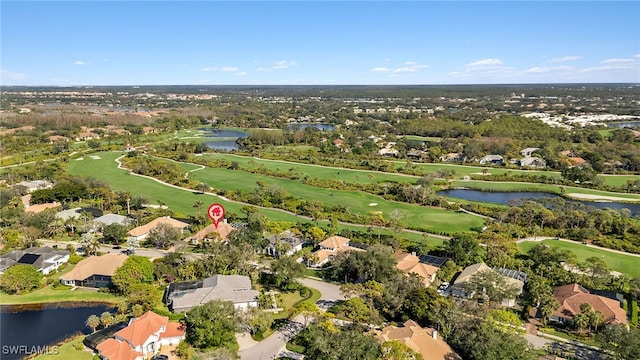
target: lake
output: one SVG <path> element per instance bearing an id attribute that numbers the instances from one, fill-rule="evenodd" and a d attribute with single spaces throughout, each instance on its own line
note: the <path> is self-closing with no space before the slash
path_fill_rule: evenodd
<path id="1" fill-rule="evenodd" d="M 79 333 L 88 334 L 92 331 L 85 326 L 86 319 L 91 315 L 98 315 L 111 309 L 106 304 L 74 303 L 53 303 L 51 304 L 17 305 L 0 305 L 0 343 L 2 347 L 0 358 L 4 360 L 18 360 L 35 353 L 55 353 L 55 344 Z"/>
<path id="2" fill-rule="evenodd" d="M 635 127 L 640 127 L 640 121 L 621 121 L 619 122 L 610 122 L 606 123 L 607 127 L 612 128 L 616 128 Z"/>
<path id="3" fill-rule="evenodd" d="M 561 196 L 555 194 L 540 192 L 490 192 L 467 189 L 453 189 L 451 190 L 444 190 L 436 192 L 440 195 L 473 201 L 493 203 L 507 205 L 511 202 L 526 199 L 557 198 Z M 626 208 L 630 210 L 632 216 L 636 216 L 640 214 L 640 204 L 636 203 L 602 202 L 571 200 L 565 199 L 566 201 L 582 203 L 587 206 L 591 206 L 600 209 L 608 208 L 618 210 Z"/>
<path id="4" fill-rule="evenodd" d="M 335 128 L 335 126 L 331 124 L 317 123 L 292 123 L 287 125 L 290 130 L 303 130 L 310 127 L 318 129 L 322 131 L 333 131 Z"/>
<path id="5" fill-rule="evenodd" d="M 206 137 L 214 139 L 219 139 L 204 143 L 206 146 L 212 149 L 216 150 L 233 151 L 239 149 L 235 141 L 239 138 L 245 138 L 249 136 L 249 134 L 245 132 L 234 130 L 205 129 L 204 129 L 200 129 L 206 133 Z"/>

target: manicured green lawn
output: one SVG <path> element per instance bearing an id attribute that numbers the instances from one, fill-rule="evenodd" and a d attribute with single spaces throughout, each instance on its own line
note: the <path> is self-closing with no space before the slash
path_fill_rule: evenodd
<path id="1" fill-rule="evenodd" d="M 198 211 L 193 206 L 196 201 L 207 203 L 219 202 L 230 212 L 240 213 L 240 209 L 244 204 L 225 201 L 216 196 L 209 195 L 173 188 L 150 179 L 130 174 L 124 170 L 118 169 L 115 159 L 123 154 L 120 152 L 102 152 L 93 154 L 101 159 L 93 159 L 87 155 L 83 160 L 70 160 L 67 168 L 69 173 L 76 175 L 97 177 L 108 182 L 113 189 L 119 191 L 125 191 L 147 197 L 151 203 L 155 203 L 159 200 L 168 205 L 172 210 L 186 214 L 194 214 Z M 372 202 L 383 204 L 383 200 L 372 195 L 356 192 L 345 192 L 349 200 L 358 201 L 358 206 L 351 211 L 383 211 L 384 215 L 397 208 L 405 212 L 407 221 L 422 226 L 427 225 L 436 231 L 467 231 L 473 227 L 482 226 L 482 219 L 476 217 L 445 210 L 385 201 L 383 206 L 369 207 Z M 247 189 L 256 187 L 255 182 L 261 180 L 271 183 L 282 181 L 281 185 L 287 188 L 292 184 L 304 190 L 305 197 L 337 204 L 342 192 L 334 192 L 334 196 L 329 196 L 330 190 L 314 188 L 291 180 L 270 178 L 264 176 L 229 170 L 207 168 L 202 170 L 191 173 L 192 178 L 199 179 L 215 187 L 221 188 L 219 181 L 224 180 L 230 189 L 239 188 Z M 276 210 L 264 209 L 260 211 L 269 219 L 278 221 L 307 222 L 308 220 Z"/>
<path id="2" fill-rule="evenodd" d="M 551 239 L 542 241 L 543 244 L 564 249 L 569 250 L 576 254 L 578 260 L 583 261 L 590 257 L 600 257 L 606 262 L 610 269 L 626 274 L 633 277 L 640 277 L 640 257 L 632 256 L 599 249 L 577 243 L 554 240 Z M 537 242 L 523 242 L 518 244 L 519 249 L 524 253 L 528 252 L 532 248 L 539 243 Z"/>
<path id="3" fill-rule="evenodd" d="M 241 204 L 225 201 L 216 196 L 178 189 L 165 185 L 153 180 L 130 174 L 125 170 L 118 169 L 115 159 L 123 154 L 120 152 L 100 152 L 92 155 L 101 156 L 97 161 L 85 156 L 83 161 L 70 160 L 67 169 L 70 174 L 82 176 L 96 177 L 109 183 L 113 190 L 128 192 L 148 198 L 150 203 L 155 203 L 159 200 L 166 204 L 174 211 L 189 215 L 195 214 L 198 210 L 192 206 L 198 201 L 207 204 L 216 202 L 222 204 L 228 212 L 240 213 L 240 208 L 245 204 Z M 265 209 L 260 211 L 269 219 L 281 221 L 305 221 L 301 218 L 278 211 Z"/>
<path id="4" fill-rule="evenodd" d="M 80 289 L 73 290 L 67 289 L 58 290 L 54 289 L 50 286 L 22 295 L 16 295 L 0 294 L 0 304 L 18 304 L 39 303 L 56 302 L 75 301 L 116 303 L 121 301 L 122 299 L 108 293 L 101 293 L 96 291 Z"/>
<path id="5" fill-rule="evenodd" d="M 36 360 L 90 360 L 94 358 L 93 353 L 89 350 L 81 349 L 83 350 L 78 350 L 74 347 L 75 345 L 82 346 L 82 342 L 85 336 L 79 336 L 74 339 L 59 346 L 49 347 L 50 353 L 40 355 L 34 358 Z"/>
<path id="6" fill-rule="evenodd" d="M 419 177 L 413 176 L 372 171 L 348 169 L 344 168 L 334 168 L 322 166 L 317 166 L 279 160 L 256 159 L 251 157 L 229 154 L 222 154 L 212 153 L 203 155 L 204 158 L 219 159 L 224 159 L 233 162 L 237 162 L 243 167 L 251 167 L 256 168 L 261 165 L 270 170 L 280 172 L 287 172 L 291 169 L 294 169 L 302 179 L 303 177 L 340 180 L 347 182 L 358 183 L 402 182 L 415 183 Z"/>
<path id="7" fill-rule="evenodd" d="M 381 197 L 358 191 L 337 190 L 318 188 L 304 184 L 300 181 L 296 181 L 288 179 L 270 177 L 258 174 L 253 174 L 241 171 L 213 168 L 208 168 L 191 173 L 190 178 L 203 182 L 215 188 L 246 192 L 250 192 L 258 187 L 257 182 L 262 182 L 280 187 L 296 197 L 306 200 L 314 199 L 328 205 L 347 205 L 349 213 L 366 214 L 370 212 L 380 212 L 387 220 L 391 212 L 398 210 L 405 214 L 403 222 L 412 228 L 422 228 L 430 231 L 450 233 L 461 231 L 466 231 L 483 226 L 483 219 L 478 217 L 439 208 L 434 208 L 386 200 Z"/>

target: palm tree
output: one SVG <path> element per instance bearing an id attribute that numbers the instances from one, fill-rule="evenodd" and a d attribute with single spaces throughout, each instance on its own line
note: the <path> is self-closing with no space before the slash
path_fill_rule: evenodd
<path id="1" fill-rule="evenodd" d="M 58 218 L 56 218 L 50 222 L 47 226 L 47 228 L 45 232 L 46 235 L 57 240 L 57 236 L 63 233 L 65 228 L 65 225 L 62 219 Z"/>
<path id="2" fill-rule="evenodd" d="M 101 321 L 99 317 L 95 315 L 92 315 L 88 317 L 85 323 L 86 326 L 92 329 L 92 332 L 95 332 L 95 329 L 100 325 Z"/>
<path id="3" fill-rule="evenodd" d="M 106 311 L 102 313 L 100 317 L 100 323 L 102 324 L 103 328 L 106 328 L 112 324 L 113 324 L 114 320 L 114 319 L 113 315 L 109 312 Z"/>
<path id="4" fill-rule="evenodd" d="M 198 200 L 194 202 L 193 207 L 197 208 L 199 212 L 200 210 L 201 212 L 203 205 L 202 201 Z"/>

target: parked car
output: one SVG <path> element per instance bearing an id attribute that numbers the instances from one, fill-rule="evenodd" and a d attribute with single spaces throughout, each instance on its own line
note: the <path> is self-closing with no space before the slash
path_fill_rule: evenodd
<path id="1" fill-rule="evenodd" d="M 127 255 L 131 255 L 135 254 L 135 250 L 133 249 L 126 249 L 121 251 L 122 253 Z"/>
<path id="2" fill-rule="evenodd" d="M 168 356 L 163 354 L 158 354 L 154 356 L 150 359 L 155 360 L 168 360 Z"/>
<path id="3" fill-rule="evenodd" d="M 112 248 L 112 249 L 117 250 L 121 249 L 122 247 L 119 245 L 114 245 Z"/>

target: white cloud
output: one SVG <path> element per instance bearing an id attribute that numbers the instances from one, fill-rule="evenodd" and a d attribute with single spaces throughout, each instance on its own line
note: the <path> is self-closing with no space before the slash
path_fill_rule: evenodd
<path id="1" fill-rule="evenodd" d="M 234 74 L 238 76 L 243 76 L 247 75 L 247 72 L 238 72 Z"/>
<path id="2" fill-rule="evenodd" d="M 82 66 L 86 65 L 89 63 L 79 60 L 77 62 L 76 60 L 73 64 L 73 65 Z"/>
<path id="3" fill-rule="evenodd" d="M 387 72 L 392 71 L 389 68 L 385 67 L 377 67 L 370 70 L 373 72 Z"/>
<path id="4" fill-rule="evenodd" d="M 18 73 L 7 70 L 0 70 L 0 79 L 7 80 L 22 80 L 26 78 L 26 75 L 23 73 Z"/>
<path id="5" fill-rule="evenodd" d="M 221 68 L 221 71 L 226 72 L 237 72 L 239 69 L 236 67 L 230 66 L 225 67 Z"/>
<path id="6" fill-rule="evenodd" d="M 534 67 L 524 71 L 525 74 L 534 73 L 545 73 L 550 71 L 550 69 L 546 67 Z"/>
<path id="7" fill-rule="evenodd" d="M 418 63 L 412 61 L 408 61 L 403 64 L 405 65 L 410 65 L 408 66 L 414 65 L 418 65 Z"/>
<path id="8" fill-rule="evenodd" d="M 559 63 L 564 62 L 575 61 L 581 59 L 581 56 L 563 56 L 565 57 L 555 58 L 548 61 L 546 62 L 551 63 Z"/>
<path id="9" fill-rule="evenodd" d="M 290 61 L 282 60 L 277 62 L 276 62 L 272 69 L 286 69 L 290 67 L 296 66 L 298 65 L 296 61 Z"/>
<path id="10" fill-rule="evenodd" d="M 484 68 L 494 66 L 502 65 L 503 63 L 500 59 L 490 58 L 491 59 L 487 59 L 481 60 L 467 64 L 465 67 L 470 70 Z"/>
<path id="11" fill-rule="evenodd" d="M 218 71 L 218 67 L 206 67 L 201 70 L 207 72 Z"/>
<path id="12" fill-rule="evenodd" d="M 633 59 L 626 59 L 614 58 L 610 58 L 612 59 L 607 59 L 602 61 L 601 63 L 606 64 L 623 64 L 630 63 L 636 61 Z"/>
<path id="13" fill-rule="evenodd" d="M 275 62 L 273 66 L 269 67 L 260 67 L 255 70 L 261 72 L 264 71 L 281 70 L 296 66 L 299 64 L 295 61 L 280 60 L 280 61 Z"/>

